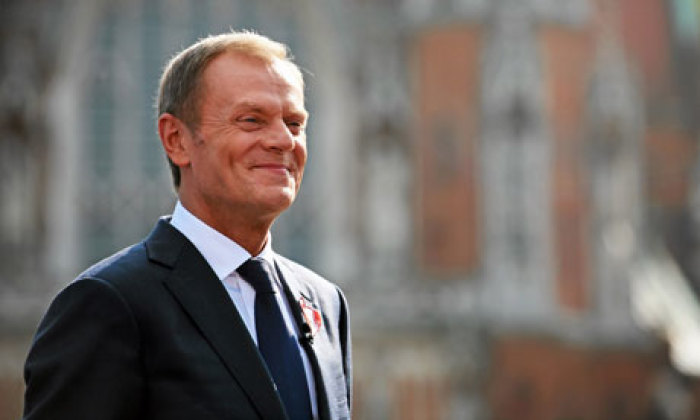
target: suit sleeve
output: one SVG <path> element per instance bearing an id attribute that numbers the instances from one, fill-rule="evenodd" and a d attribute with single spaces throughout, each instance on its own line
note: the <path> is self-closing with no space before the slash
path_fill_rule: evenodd
<path id="1" fill-rule="evenodd" d="M 352 350 L 351 335 L 350 320 L 347 301 L 344 295 L 339 288 L 338 292 L 340 300 L 340 312 L 339 327 L 341 346 L 343 357 L 343 366 L 345 373 L 348 407 L 351 413 L 352 405 L 352 392 L 353 388 L 352 371 Z"/>
<path id="2" fill-rule="evenodd" d="M 25 379 L 26 385 L 24 415 L 25 420 L 97 419 L 110 420 L 139 418 L 142 403 L 141 399 L 143 384 L 140 357 L 138 326 L 127 303 L 114 286 L 99 279 L 81 279 L 74 282 L 59 294 L 49 308 L 37 331 L 25 365 Z"/>

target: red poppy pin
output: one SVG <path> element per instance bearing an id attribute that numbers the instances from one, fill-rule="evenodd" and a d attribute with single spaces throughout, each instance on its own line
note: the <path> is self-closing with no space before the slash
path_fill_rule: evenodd
<path id="1" fill-rule="evenodd" d="M 312 339 L 318 332 L 322 328 L 323 324 L 322 316 L 320 311 L 314 307 L 312 303 L 302 296 L 299 301 L 305 323 L 309 328 L 310 331 L 307 331 L 307 338 Z"/>

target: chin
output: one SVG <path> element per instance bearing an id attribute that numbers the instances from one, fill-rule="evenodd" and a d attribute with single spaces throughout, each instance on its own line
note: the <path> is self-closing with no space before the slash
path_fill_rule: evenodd
<path id="1" fill-rule="evenodd" d="M 265 208 L 269 211 L 274 212 L 281 212 L 285 210 L 295 201 L 296 195 L 296 190 L 294 186 L 288 186 L 283 186 L 269 187 L 259 186 L 256 190 L 252 190 L 252 194 L 249 198 L 251 204 L 257 203 L 260 208 Z"/>
<path id="2" fill-rule="evenodd" d="M 285 210 L 291 206 L 295 199 L 295 194 L 283 194 L 276 197 L 270 197 L 267 201 L 266 199 L 267 206 L 270 210 L 280 212 L 280 213 Z"/>

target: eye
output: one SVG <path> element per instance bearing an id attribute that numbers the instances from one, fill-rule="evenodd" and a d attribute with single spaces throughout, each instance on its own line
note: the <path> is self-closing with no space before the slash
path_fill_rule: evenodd
<path id="1" fill-rule="evenodd" d="M 240 126 L 244 130 L 251 131 L 259 128 L 265 122 L 257 116 L 251 115 L 245 115 L 236 119 L 236 124 Z"/>
<path id="2" fill-rule="evenodd" d="M 289 120 L 285 121 L 285 123 L 289 128 L 292 133 L 297 134 L 303 131 L 305 127 L 304 121 L 295 119 L 293 120 Z"/>

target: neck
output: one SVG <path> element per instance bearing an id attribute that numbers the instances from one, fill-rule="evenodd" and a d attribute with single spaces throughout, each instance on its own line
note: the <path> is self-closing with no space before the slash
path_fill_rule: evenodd
<path id="1" fill-rule="evenodd" d="M 185 197 L 180 197 L 181 204 L 191 213 L 203 222 L 235 242 L 246 250 L 253 256 L 258 255 L 265 246 L 270 229 L 275 218 L 252 217 L 248 217 L 240 212 L 228 211 L 230 212 L 217 212 L 211 211 L 208 207 L 196 205 L 195 202 L 189 202 Z"/>
<path id="2" fill-rule="evenodd" d="M 266 244 L 269 232 L 269 227 L 261 231 L 254 230 L 250 230 L 246 232 L 242 232 L 238 230 L 235 232 L 224 232 L 215 227 L 219 231 L 237 243 L 253 256 L 257 255 L 262 251 Z"/>

